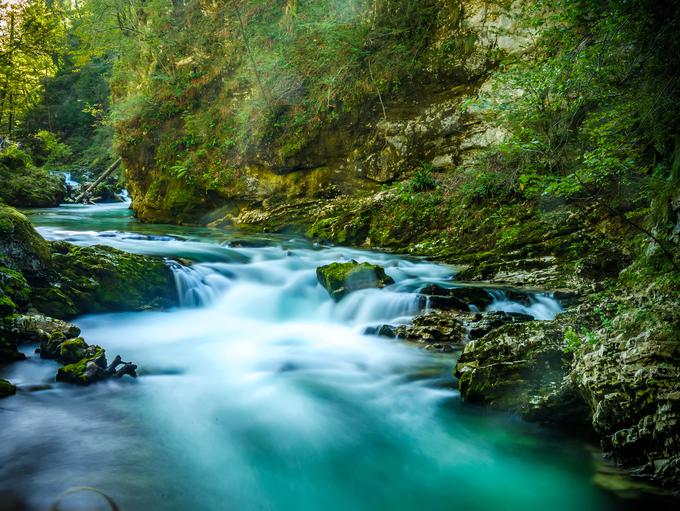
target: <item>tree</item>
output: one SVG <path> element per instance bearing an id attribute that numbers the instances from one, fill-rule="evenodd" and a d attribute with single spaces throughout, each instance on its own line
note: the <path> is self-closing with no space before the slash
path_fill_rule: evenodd
<path id="1" fill-rule="evenodd" d="M 68 25 L 67 10 L 59 1 L 48 2 L 44 0 L 13 0 L 0 3 L 0 132 L 12 138 L 25 113 L 40 100 L 44 77 L 52 76 L 57 72 L 64 53 Z"/>

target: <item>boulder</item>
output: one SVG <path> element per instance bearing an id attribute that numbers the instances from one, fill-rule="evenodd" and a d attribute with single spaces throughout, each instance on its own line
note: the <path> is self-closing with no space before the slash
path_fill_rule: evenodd
<path id="1" fill-rule="evenodd" d="M 13 270 L 31 273 L 43 271 L 49 267 L 51 256 L 49 244 L 35 230 L 26 216 L 13 208 L 0 204 L 0 265 Z"/>
<path id="2" fill-rule="evenodd" d="M 323 266 L 317 268 L 316 273 L 318 281 L 328 292 L 335 301 L 338 301 L 351 292 L 362 289 L 373 288 L 380 288 L 394 283 L 393 279 L 387 275 L 382 267 L 365 262 L 359 263 L 355 261 L 344 263 L 333 263 Z"/>
<path id="3" fill-rule="evenodd" d="M 31 296 L 34 306 L 40 311 L 57 318 L 66 319 L 78 314 L 171 307 L 178 303 L 172 271 L 161 259 L 124 252 L 107 246 L 80 247 L 63 242 L 55 242 L 51 244 L 53 252 L 53 278 L 48 287 L 35 287 Z"/>
<path id="4" fill-rule="evenodd" d="M 6 380 L 0 378 L 0 398 L 4 398 L 16 394 L 16 387 Z"/>
<path id="5" fill-rule="evenodd" d="M 576 387 L 568 376 L 574 354 L 565 348 L 564 339 L 565 323 L 561 321 L 541 322 L 532 321 L 506 324 L 467 344 L 456 365 L 455 374 L 459 379 L 459 389 L 464 400 L 485 405 L 519 414 L 525 419 L 545 423 L 555 423 L 582 426 L 587 425 L 590 415 L 589 408 L 580 396 Z"/>
<path id="6" fill-rule="evenodd" d="M 46 207 L 57 206 L 63 201 L 66 194 L 66 188 L 64 180 L 61 176 L 51 175 L 48 171 L 34 167 L 28 154 L 15 146 L 10 146 L 0 154 L 0 181 L 2 185 L 0 189 L 0 201 L 16 207 Z"/>
<path id="7" fill-rule="evenodd" d="M 70 339 L 76 337 L 80 334 L 80 329 L 76 326 L 67 322 L 40 314 L 16 314 L 6 320 L 8 330 L 14 335 L 18 342 L 41 342 L 57 334 L 62 334 L 64 338 Z"/>
<path id="8" fill-rule="evenodd" d="M 435 284 L 431 284 L 424 287 L 420 292 L 430 298 L 431 304 L 438 303 L 446 304 L 446 300 L 439 300 L 440 297 L 457 299 L 458 303 L 463 303 L 467 305 L 467 309 L 463 309 L 459 307 L 447 307 L 462 310 L 469 310 L 469 306 L 474 306 L 480 310 L 482 310 L 489 306 L 493 301 L 493 296 L 487 291 L 478 287 L 460 287 L 446 288 Z"/>

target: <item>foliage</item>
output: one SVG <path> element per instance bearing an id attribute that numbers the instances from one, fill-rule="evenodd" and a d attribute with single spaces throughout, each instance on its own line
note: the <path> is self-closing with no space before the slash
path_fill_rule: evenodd
<path id="1" fill-rule="evenodd" d="M 437 185 L 437 182 L 432 172 L 433 168 L 430 164 L 424 163 L 415 173 L 408 185 L 408 189 L 413 192 L 422 192 L 436 189 Z"/>

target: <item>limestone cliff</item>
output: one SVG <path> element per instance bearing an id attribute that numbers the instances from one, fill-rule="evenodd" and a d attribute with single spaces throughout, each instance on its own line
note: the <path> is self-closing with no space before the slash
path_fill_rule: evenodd
<path id="1" fill-rule="evenodd" d="M 413 19 L 401 19 L 400 2 L 357 2 L 360 9 L 345 21 L 357 33 L 358 61 L 343 62 L 344 45 L 318 51 L 318 57 L 332 55 L 338 60 L 325 71 L 347 80 L 354 88 L 353 97 L 342 96 L 341 86 L 323 85 L 323 106 L 309 106 L 319 84 L 334 80 L 335 76 L 305 76 L 311 55 L 293 70 L 276 68 L 288 63 L 277 57 L 268 69 L 256 61 L 274 57 L 255 45 L 261 40 L 236 28 L 225 34 L 223 26 L 211 36 L 227 38 L 224 42 L 233 53 L 227 59 L 222 52 L 187 46 L 168 63 L 177 78 L 191 68 L 193 77 L 179 107 L 169 112 L 157 112 L 151 104 L 132 112 L 117 125 L 134 210 L 141 219 L 150 221 L 239 223 L 264 225 L 271 211 L 282 204 L 308 207 L 311 201 L 340 197 L 360 197 L 378 191 L 381 185 L 409 178 L 422 166 L 443 170 L 469 165 L 480 149 L 500 140 L 503 132 L 484 124 L 485 110 L 464 106 L 480 89 L 491 90 L 490 73 L 502 58 L 521 53 L 529 43 L 529 32 L 515 23 L 512 9 L 502 2 L 432 0 L 419 3 Z M 407 54 L 417 65 L 392 71 L 382 62 L 396 54 L 401 46 L 412 46 L 418 55 Z M 138 97 L 138 88 L 129 85 L 115 89 L 118 105 L 126 105 Z M 296 17 L 313 23 L 325 21 L 319 14 L 300 6 Z M 287 22 L 286 11 L 268 13 L 267 22 L 274 25 Z M 233 13 L 217 9 L 210 15 L 234 24 Z M 280 80 L 294 80 L 295 91 L 276 92 Z M 200 22 L 194 12 L 179 13 L 188 25 Z M 146 100 L 153 103 L 164 93 L 161 82 Z M 157 63 L 144 71 L 145 62 L 138 62 L 138 73 L 154 74 Z M 373 42 L 371 33 L 383 30 L 386 42 Z M 264 14 L 256 14 L 245 20 L 255 28 Z M 239 116 L 248 117 L 249 129 L 239 126 Z M 410 23 L 424 25 L 419 31 L 409 29 Z M 288 37 L 304 36 L 302 27 Z M 352 64 L 352 72 L 343 71 Z"/>

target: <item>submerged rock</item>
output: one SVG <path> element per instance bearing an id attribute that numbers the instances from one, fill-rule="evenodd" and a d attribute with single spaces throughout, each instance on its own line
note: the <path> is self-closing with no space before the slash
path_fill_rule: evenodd
<path id="1" fill-rule="evenodd" d="M 0 398 L 7 397 L 16 394 L 16 387 L 6 380 L 0 378 Z"/>
<path id="2" fill-rule="evenodd" d="M 332 298 L 337 301 L 353 291 L 370 288 L 381 288 L 394 283 L 393 279 L 387 275 L 382 267 L 365 262 L 359 263 L 355 261 L 344 263 L 333 263 L 323 266 L 317 268 L 316 272 L 318 281 L 329 293 Z"/>

